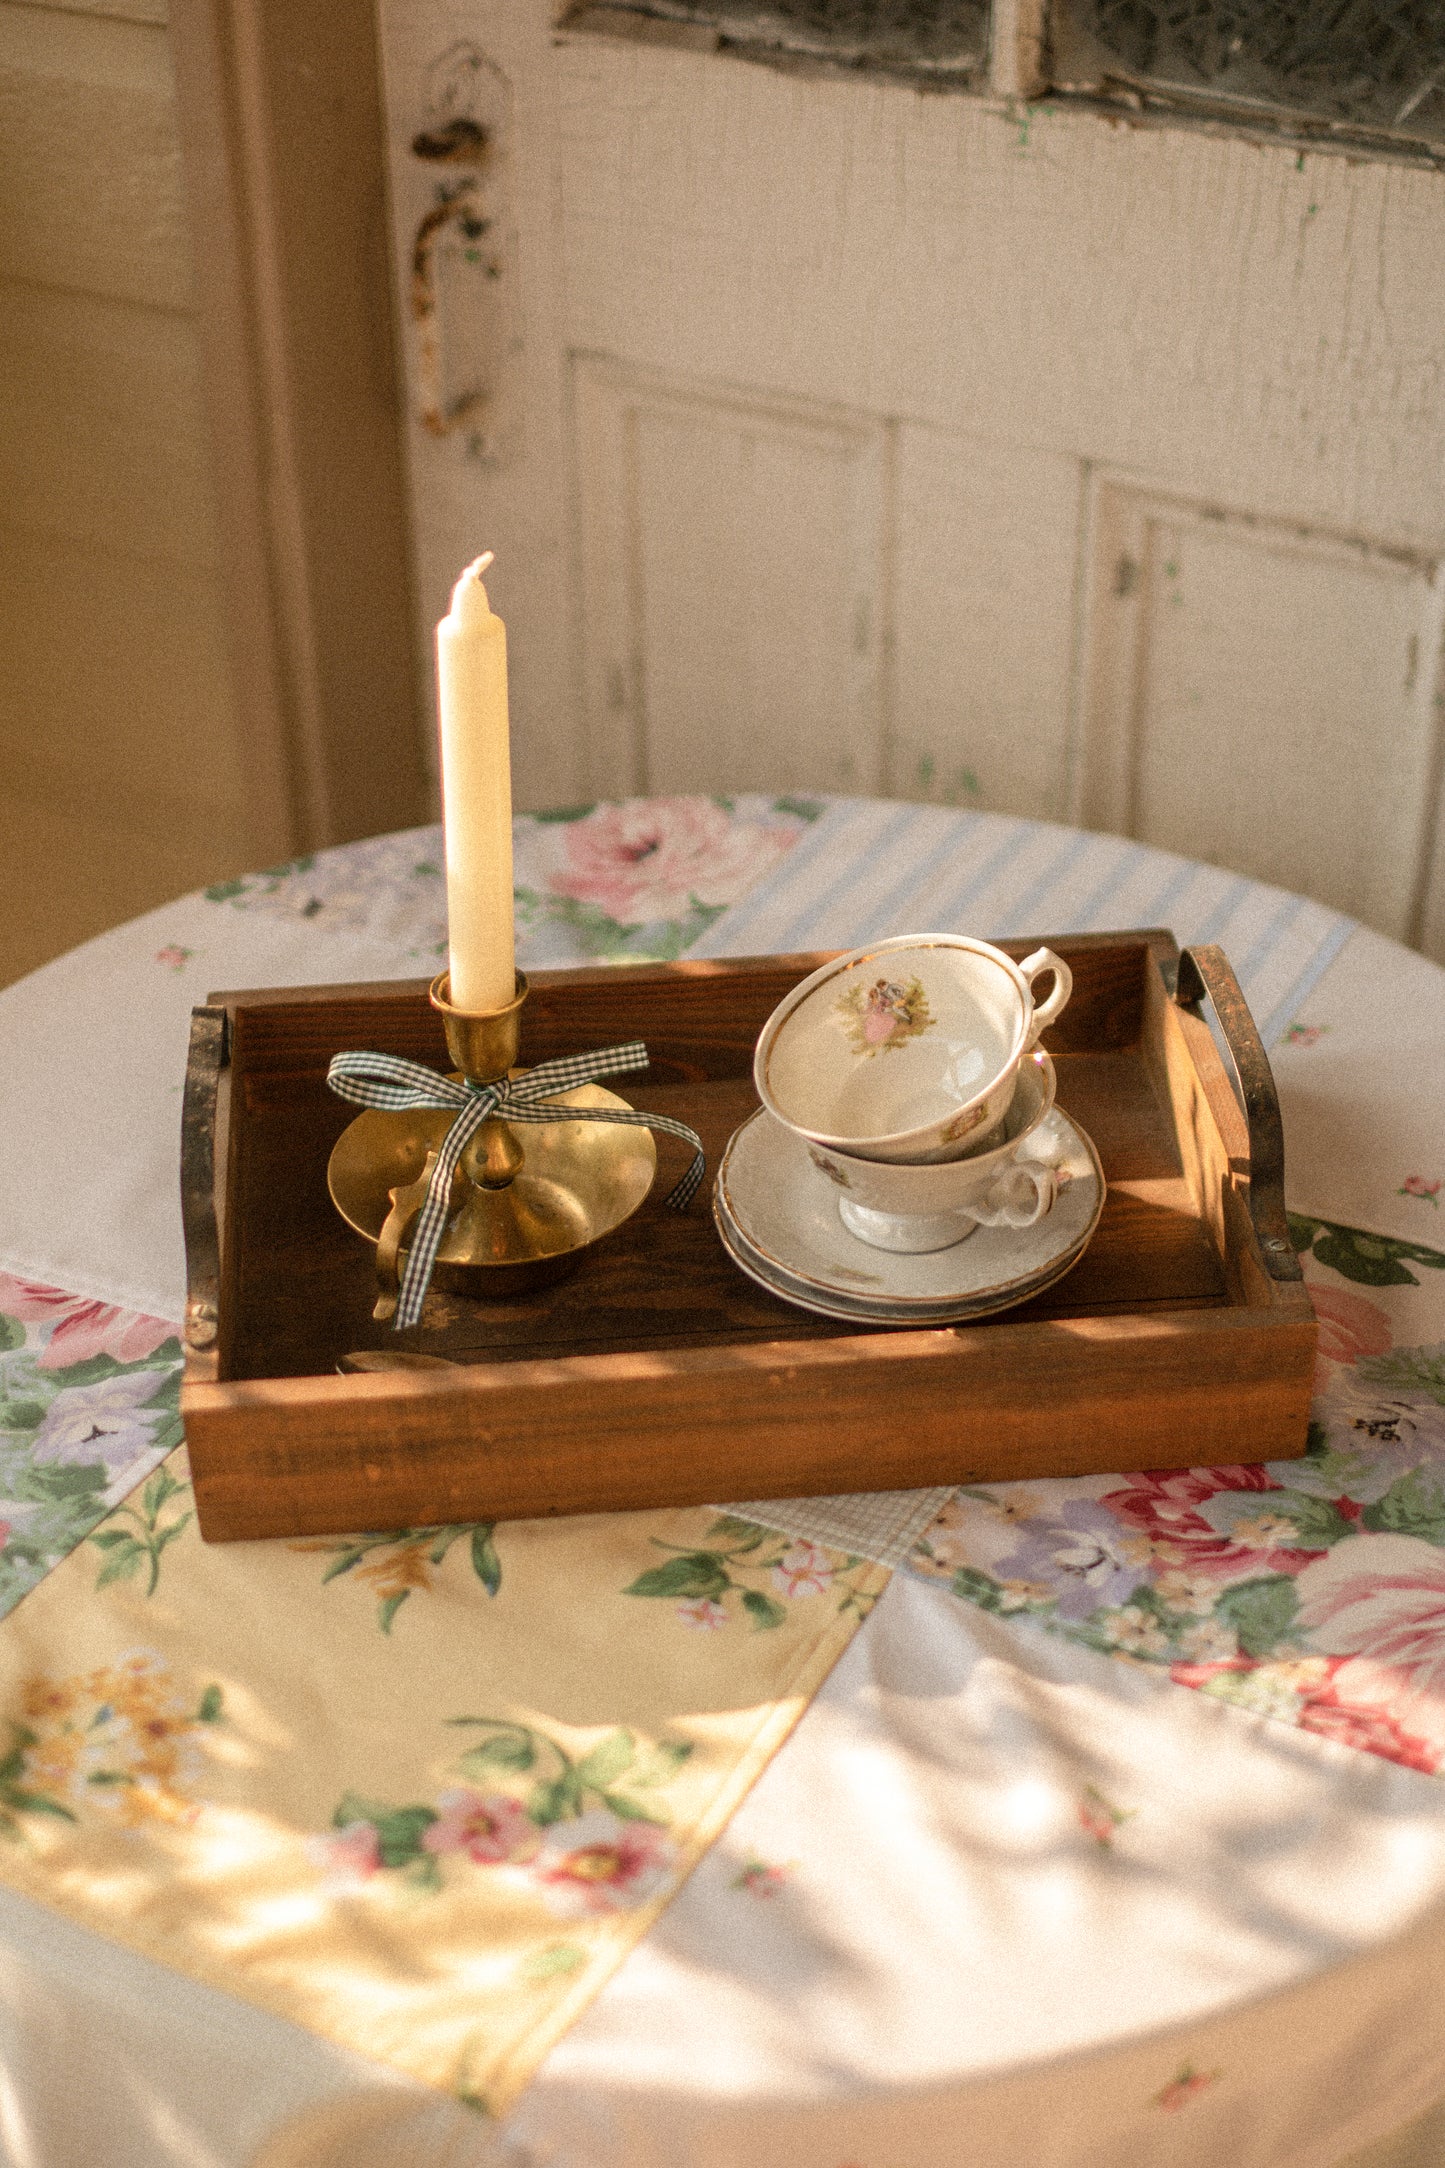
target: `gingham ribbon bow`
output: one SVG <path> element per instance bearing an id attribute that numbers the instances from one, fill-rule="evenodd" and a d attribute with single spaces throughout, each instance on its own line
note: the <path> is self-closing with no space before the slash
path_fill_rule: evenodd
<path id="1" fill-rule="evenodd" d="M 628 1109 L 557 1107 L 544 1103 L 555 1095 L 596 1079 L 646 1068 L 650 1057 L 643 1041 L 552 1060 L 518 1078 L 480 1085 L 455 1080 L 417 1062 L 369 1051 L 348 1051 L 335 1056 L 328 1067 L 327 1083 L 340 1097 L 361 1106 L 389 1110 L 451 1107 L 457 1113 L 438 1154 L 424 1204 L 416 1219 L 396 1309 L 395 1330 L 407 1329 L 418 1322 L 447 1219 L 453 1179 L 465 1147 L 482 1123 L 494 1113 L 516 1122 L 584 1121 L 642 1126 L 669 1133 L 694 1147 L 692 1163 L 665 1200 L 671 1209 L 685 1210 L 699 1186 L 706 1165 L 701 1141 L 695 1130 L 671 1117 Z"/>

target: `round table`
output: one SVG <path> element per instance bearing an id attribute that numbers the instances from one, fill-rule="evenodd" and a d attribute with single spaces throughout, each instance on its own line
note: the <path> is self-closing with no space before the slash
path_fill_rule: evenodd
<path id="1" fill-rule="evenodd" d="M 1324 2168 L 1353 2156 L 1389 2168 L 1440 2158 L 1445 2048 L 1433 2015 L 1445 1978 L 1445 1266 L 1445 972 L 1313 903 L 1131 843 L 1023 820 L 874 801 L 756 797 L 648 800 L 517 821 L 518 953 L 523 964 L 834 948 L 929 926 L 999 937 L 1157 924 L 1226 946 L 1272 1053 L 1286 1123 L 1288 1203 L 1322 1326 L 1315 1451 L 1305 1463 L 1013 1485 L 933 1500 L 880 1601 L 689 1880 L 497 2123 L 377 2063 L 187 1979 L 0 1888 L 6 2143 L 16 2159 L 153 2168 L 506 2162 L 576 2168 L 921 2168 L 928 2163 Z M 0 995 L 0 1100 L 9 1150 L 0 1188 L 0 1340 L 84 1388 L 97 1349 L 160 1365 L 185 1291 L 173 1184 L 187 1014 L 211 989 L 422 976 L 445 948 L 439 835 L 430 829 L 335 849 L 177 902 L 100 938 Z M 27 1552 L 7 1527 L 0 1598 L 12 1607 L 86 1531 L 59 1517 Z M 172 1436 L 156 1423 L 116 1454 L 110 1503 L 155 1467 Z M 0 1443 L 17 1453 L 24 1426 L 0 1400 Z"/>

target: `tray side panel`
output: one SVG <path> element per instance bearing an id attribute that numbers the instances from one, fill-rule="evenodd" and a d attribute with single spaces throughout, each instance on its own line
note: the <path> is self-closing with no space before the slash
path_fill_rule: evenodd
<path id="1" fill-rule="evenodd" d="M 755 1041 L 772 1010 L 791 988 L 836 951 L 750 958 L 686 959 L 670 964 L 611 965 L 529 973 L 530 996 L 523 1013 L 523 1059 L 530 1063 L 562 1053 L 589 1050 L 619 1037 L 643 1036 L 661 1057 L 689 1074 L 728 1077 L 750 1074 Z M 271 1071 L 323 1072 L 334 1052 L 365 1045 L 442 1065 L 447 1057 L 440 1024 L 426 1001 L 428 980 L 394 982 L 220 992 L 209 999 L 231 1013 L 236 1042 L 232 1059 L 248 1077 Z M 1177 958 L 1173 937 L 1160 929 L 1128 933 L 1048 936 L 1047 943 L 1068 962 L 1075 978 L 1071 1002 L 1045 1042 L 1054 1053 L 1127 1046 L 1140 1038 L 1146 965 L 1152 957 Z M 1018 959 L 1040 944 L 1038 939 L 1007 940 L 997 945 Z"/>
<path id="2" fill-rule="evenodd" d="M 1146 996 L 1144 1053 L 1161 1100 L 1169 1109 L 1180 1149 L 1184 1178 L 1200 1223 L 1209 1230 L 1232 1301 L 1291 1320 L 1312 1321 L 1314 1313 L 1297 1267 L 1283 1272 L 1264 1257 L 1251 1206 L 1252 1170 L 1248 1121 L 1206 1020 L 1178 1005 L 1157 975 Z M 1260 1048 L 1269 1093 L 1273 1096 L 1273 1081 Z M 1273 1171 L 1277 1189 L 1282 1181 L 1282 1165 Z"/>
<path id="3" fill-rule="evenodd" d="M 202 1531 L 210 1540 L 395 1528 L 431 1521 L 513 1518 L 794 1495 L 1289 1457 L 1304 1449 L 1313 1362 L 1313 1329 L 1233 1310 L 902 1334 L 669 1356 L 616 1356 L 428 1375 L 258 1381 L 194 1388 L 185 1407 Z"/>

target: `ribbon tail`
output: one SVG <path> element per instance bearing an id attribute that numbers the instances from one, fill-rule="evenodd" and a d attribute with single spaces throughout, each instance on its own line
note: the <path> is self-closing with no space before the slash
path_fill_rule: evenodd
<path id="1" fill-rule="evenodd" d="M 464 1149 L 481 1124 L 495 1110 L 497 1094 L 483 1091 L 459 1114 L 447 1134 L 437 1158 L 425 1202 L 415 1222 L 408 1256 L 400 1287 L 394 1329 L 407 1330 L 419 1321 L 447 1220 L 454 1177 Z"/>

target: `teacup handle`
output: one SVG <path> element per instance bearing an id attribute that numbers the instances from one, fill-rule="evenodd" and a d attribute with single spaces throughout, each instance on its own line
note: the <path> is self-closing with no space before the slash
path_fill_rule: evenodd
<path id="1" fill-rule="evenodd" d="M 1035 980 L 1051 972 L 1054 976 L 1054 986 L 1046 1000 L 1034 1008 L 1031 1030 L 1027 1046 L 1035 1044 L 1042 1032 L 1057 1019 L 1070 999 L 1073 983 L 1071 970 L 1065 962 L 1047 947 L 1039 947 L 1017 966 L 1032 991 Z"/>
<path id="2" fill-rule="evenodd" d="M 1057 1193 L 1057 1178 L 1053 1168 L 1034 1160 L 1018 1160 L 1006 1169 L 991 1186 L 984 1200 L 969 1207 L 970 1215 L 984 1227 L 1005 1226 L 1021 1230 L 1034 1225 L 1052 1209 Z"/>

